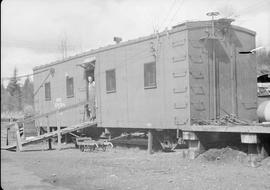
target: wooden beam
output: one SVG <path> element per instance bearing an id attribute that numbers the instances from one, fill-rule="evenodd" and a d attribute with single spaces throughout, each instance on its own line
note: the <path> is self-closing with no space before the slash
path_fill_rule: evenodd
<path id="1" fill-rule="evenodd" d="M 77 138 L 81 136 L 79 136 L 71 132 L 69 134 Z"/>
<path id="2" fill-rule="evenodd" d="M 255 133 L 266 134 L 270 134 L 270 126 L 263 126 L 259 125 L 249 126 L 242 126 L 238 125 L 236 126 L 225 126 L 207 125 L 192 125 L 190 126 L 179 128 L 183 131 L 203 132 L 221 132 L 240 133 Z"/>

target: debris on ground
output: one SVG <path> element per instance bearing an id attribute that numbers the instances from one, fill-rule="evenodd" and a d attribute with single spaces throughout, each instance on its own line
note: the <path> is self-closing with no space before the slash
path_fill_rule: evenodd
<path id="1" fill-rule="evenodd" d="M 240 125 L 251 125 L 251 123 L 247 121 L 241 119 L 235 115 L 233 114 L 228 114 L 218 119 L 209 120 L 193 119 L 192 119 L 194 123 L 198 124 L 199 125 L 212 125 L 223 126 Z"/>
<path id="2" fill-rule="evenodd" d="M 171 153 L 166 153 L 159 152 L 149 155 L 146 150 L 122 147 L 118 146 L 110 151 L 98 151 L 92 154 L 86 154 L 81 152 L 74 148 L 74 144 L 69 144 L 69 146 L 64 145 L 65 149 L 60 151 L 25 151 L 20 153 L 8 151 L 1 151 L 1 166 L 5 175 L 1 175 L 1 185 L 7 185 L 11 188 L 4 189 L 76 189 L 84 190 L 95 189 L 103 190 L 114 189 L 124 190 L 131 189 L 153 189 L 157 190 L 170 189 L 204 189 L 245 189 L 251 189 L 270 190 L 270 169 L 267 164 L 270 166 L 270 157 L 261 161 L 261 166 L 257 168 L 247 167 L 241 163 L 231 162 L 224 164 L 220 161 L 229 160 L 236 160 L 237 156 L 241 157 L 242 155 L 247 157 L 245 153 L 229 148 L 210 150 L 199 156 L 203 161 L 197 159 L 191 160 L 182 158 L 182 150 Z M 41 150 L 43 145 L 39 144 L 29 145 L 32 150 Z M 206 161 L 206 157 L 210 160 L 218 160 L 212 162 Z"/>
<path id="3" fill-rule="evenodd" d="M 200 155 L 199 155 L 198 159 L 208 161 L 215 161 L 226 162 L 230 162 L 237 161 L 242 163 L 246 160 L 247 156 L 247 154 L 241 151 L 232 149 L 233 148 L 227 147 L 226 148 L 218 149 L 210 149 Z"/>

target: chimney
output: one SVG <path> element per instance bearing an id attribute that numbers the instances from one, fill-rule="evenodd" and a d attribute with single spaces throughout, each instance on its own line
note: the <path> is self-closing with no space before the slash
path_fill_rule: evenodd
<path id="1" fill-rule="evenodd" d="M 116 41 L 116 44 L 120 43 L 122 40 L 122 38 L 118 37 L 114 37 L 113 39 L 115 43 Z"/>

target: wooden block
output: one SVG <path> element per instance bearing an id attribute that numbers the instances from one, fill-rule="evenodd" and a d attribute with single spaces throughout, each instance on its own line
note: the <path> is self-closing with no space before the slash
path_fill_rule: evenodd
<path id="1" fill-rule="evenodd" d="M 194 132 L 188 132 L 184 131 L 183 134 L 183 139 L 186 140 L 198 140 L 198 138 Z"/>
<path id="2" fill-rule="evenodd" d="M 241 141 L 242 143 L 251 144 L 255 144 L 259 143 L 259 138 L 258 140 L 257 134 L 252 134 L 242 133 L 241 136 Z"/>

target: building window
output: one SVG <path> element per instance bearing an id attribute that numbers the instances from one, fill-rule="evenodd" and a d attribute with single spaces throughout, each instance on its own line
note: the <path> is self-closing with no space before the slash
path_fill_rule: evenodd
<path id="1" fill-rule="evenodd" d="M 111 69 L 113 70 L 107 70 L 106 73 L 106 89 L 107 93 L 117 92 L 116 91 L 116 82 L 115 69 Z"/>
<path id="2" fill-rule="evenodd" d="M 66 77 L 66 94 L 68 98 L 73 97 L 74 97 L 74 90 L 73 77 Z"/>
<path id="3" fill-rule="evenodd" d="M 45 101 L 50 101 L 51 99 L 51 91 L 50 82 L 46 82 L 48 83 L 45 83 Z"/>
<path id="4" fill-rule="evenodd" d="M 154 62 L 150 62 L 152 63 L 148 63 L 144 64 L 144 88 L 156 88 L 156 63 Z"/>

